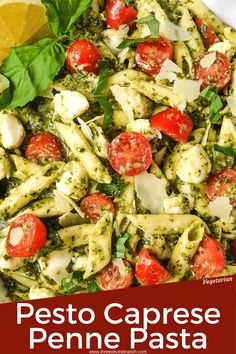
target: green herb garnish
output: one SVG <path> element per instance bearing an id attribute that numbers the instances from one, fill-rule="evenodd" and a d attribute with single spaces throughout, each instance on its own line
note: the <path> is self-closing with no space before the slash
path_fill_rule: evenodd
<path id="1" fill-rule="evenodd" d="M 117 184 L 113 183 L 109 184 L 102 183 L 98 183 L 96 187 L 96 189 L 105 193 L 109 196 L 112 197 L 120 197 L 120 196 L 124 191 L 128 185 L 128 183 L 124 182 L 122 182 Z"/>
<path id="2" fill-rule="evenodd" d="M 92 0 L 66 0 L 68 1 L 62 0 L 41 0 L 46 9 L 46 13 L 48 18 L 49 25 L 52 31 L 59 39 L 63 39 L 71 30 L 82 14 L 90 7 Z"/>
<path id="3" fill-rule="evenodd" d="M 129 237 L 129 235 L 128 233 L 124 233 L 121 237 L 118 238 L 116 245 L 116 250 L 115 257 L 118 258 L 125 258 L 126 249 L 125 244 Z"/>
<path id="4" fill-rule="evenodd" d="M 123 49 L 125 48 L 134 46 L 138 44 L 146 41 L 150 39 L 154 39 L 159 37 L 159 30 L 160 24 L 158 20 L 156 19 L 154 15 L 148 15 L 150 16 L 143 17 L 136 20 L 135 21 L 136 23 L 147 24 L 149 28 L 151 34 L 149 38 L 127 38 L 122 41 L 118 46 L 117 48 L 119 49 Z"/>
<path id="5" fill-rule="evenodd" d="M 210 122 L 215 123 L 221 118 L 221 114 L 219 112 L 220 110 L 223 106 L 223 104 L 220 97 L 217 93 L 217 87 L 215 86 L 209 86 L 201 92 L 200 96 L 204 98 L 208 101 L 209 105 L 209 118 Z"/>
<path id="6" fill-rule="evenodd" d="M 235 159 L 236 155 L 236 149 L 231 147 L 223 147 L 217 144 L 214 144 L 214 151 L 220 152 L 221 153 L 227 156 L 234 157 Z"/>
<path id="7" fill-rule="evenodd" d="M 108 128 L 110 124 L 112 119 L 113 113 L 112 105 L 106 97 L 104 97 L 103 92 L 107 84 L 108 79 L 109 75 L 109 66 L 108 61 L 104 60 L 103 60 L 99 62 L 100 70 L 99 79 L 97 87 L 94 92 L 94 97 L 95 99 L 99 104 L 104 114 L 103 125 L 103 129 L 107 129 Z"/>
<path id="8" fill-rule="evenodd" d="M 147 24 L 149 28 L 151 35 L 152 38 L 158 38 L 159 36 L 159 32 L 160 24 L 159 22 L 153 14 L 151 14 L 151 15 L 137 19 L 135 21 L 136 23 Z"/>
<path id="9" fill-rule="evenodd" d="M 63 66 L 65 61 L 65 51 L 63 45 L 58 40 L 50 38 L 45 38 L 32 45 L 13 48 L 8 56 L 3 62 L 0 68 L 0 74 L 4 76 L 6 86 L 0 97 L 0 109 L 9 109 L 24 106 L 42 93 L 53 80 Z M 41 0 L 45 6 L 48 19 L 49 25 L 53 33 L 61 40 L 68 37 L 76 22 L 83 13 L 87 10 L 91 3 L 91 0 L 70 0 L 66 1 L 62 0 Z"/>

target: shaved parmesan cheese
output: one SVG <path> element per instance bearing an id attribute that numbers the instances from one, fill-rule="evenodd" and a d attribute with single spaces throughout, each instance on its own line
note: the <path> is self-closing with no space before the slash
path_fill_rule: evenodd
<path id="1" fill-rule="evenodd" d="M 58 192 L 62 197 L 63 198 L 67 201 L 68 201 L 77 213 L 83 218 L 84 218 L 84 214 L 79 207 L 74 201 L 73 199 L 63 193 L 59 190 L 57 190 L 57 194 Z M 54 190 L 54 194 L 55 196 L 55 192 Z"/>
<path id="2" fill-rule="evenodd" d="M 207 68 L 211 67 L 214 63 L 216 59 L 216 52 L 209 52 L 211 53 L 207 54 L 201 59 L 200 64 L 202 68 Z"/>
<path id="3" fill-rule="evenodd" d="M 160 33 L 170 40 L 173 41 L 188 41 L 192 39 L 192 37 L 191 35 L 186 29 L 176 25 L 171 22 L 167 19 L 166 19 L 161 23 L 160 28 Z"/>
<path id="4" fill-rule="evenodd" d="M 158 75 L 156 75 L 156 79 L 159 80 L 167 79 L 171 82 L 175 80 L 177 76 L 176 73 L 178 73 L 182 72 L 181 68 L 178 67 L 175 63 L 168 59 L 166 59 L 164 63 L 163 63 L 160 71 Z"/>
<path id="5" fill-rule="evenodd" d="M 202 140 L 201 144 L 202 146 L 206 146 L 207 144 L 209 133 L 211 128 L 211 124 L 208 124 L 203 137 Z"/>
<path id="6" fill-rule="evenodd" d="M 143 173 L 135 177 L 135 189 L 137 196 L 140 200 L 145 208 L 149 210 L 154 214 L 158 214 L 163 212 L 163 203 L 165 198 L 167 198 L 166 188 L 167 184 L 166 180 L 158 178 L 153 174 Z"/>
<path id="7" fill-rule="evenodd" d="M 129 123 L 133 124 L 134 120 L 134 115 L 133 110 L 131 104 L 128 102 L 125 88 L 118 85 L 114 85 L 110 87 L 110 89 L 117 102 L 121 105 L 123 111 L 127 114 L 129 122 Z"/>
<path id="8" fill-rule="evenodd" d="M 200 81 L 192 80 L 176 79 L 174 85 L 174 92 L 178 93 L 179 94 L 185 99 L 189 102 L 192 102 L 199 97 L 200 93 L 201 82 Z"/>
<path id="9" fill-rule="evenodd" d="M 117 48 L 125 38 L 127 38 L 128 33 L 129 29 L 129 26 L 125 25 L 122 25 L 118 30 L 110 29 L 106 29 L 106 30 L 102 32 L 103 40 L 107 47 L 113 51 L 114 53 L 118 53 L 122 50 Z"/>
<path id="10" fill-rule="evenodd" d="M 228 104 L 233 115 L 234 116 L 236 116 L 236 96 L 229 96 L 227 99 Z"/>
<path id="11" fill-rule="evenodd" d="M 126 270 L 123 260 L 121 258 L 117 258 L 112 260 L 113 265 L 117 266 L 119 269 L 119 273 L 123 276 L 127 275 L 126 274 Z"/>
<path id="12" fill-rule="evenodd" d="M 17 228 L 13 228 L 10 233 L 10 240 L 9 240 L 11 245 L 14 246 L 18 245 L 22 239 L 24 235 L 23 229 L 20 227 L 15 227 Z"/>
<path id="13" fill-rule="evenodd" d="M 77 120 L 79 123 L 81 127 L 81 130 L 85 137 L 91 142 L 92 142 L 92 133 L 89 127 L 84 121 L 84 120 L 78 117 Z"/>
<path id="14" fill-rule="evenodd" d="M 178 106 L 178 108 L 180 111 L 184 111 L 187 105 L 187 101 L 185 100 L 183 100 Z"/>
<path id="15" fill-rule="evenodd" d="M 44 274 L 52 279 L 58 284 L 60 285 L 61 283 L 62 278 L 67 277 L 68 273 L 66 269 L 70 263 L 72 259 L 72 253 L 68 248 L 64 248 L 64 249 L 52 251 L 48 256 L 49 257 L 40 257 L 38 260 L 41 269 Z"/>
<path id="16" fill-rule="evenodd" d="M 232 211 L 233 207 L 230 203 L 230 202 L 229 198 L 225 197 L 217 197 L 214 201 L 209 203 L 208 207 L 209 207 L 210 214 L 213 216 L 227 220 L 229 219 L 231 211 Z"/>

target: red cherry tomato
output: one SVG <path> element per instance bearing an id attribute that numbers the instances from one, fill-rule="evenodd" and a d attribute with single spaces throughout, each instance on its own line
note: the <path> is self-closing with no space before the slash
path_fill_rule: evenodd
<path id="1" fill-rule="evenodd" d="M 54 135 L 50 133 L 42 132 L 40 132 L 32 137 L 29 141 L 26 150 L 25 154 L 26 158 L 32 160 L 41 162 L 52 161 L 60 161 L 62 160 L 61 151 L 63 147 L 62 144 L 58 138 Z"/>
<path id="2" fill-rule="evenodd" d="M 169 272 L 158 262 L 158 260 L 150 255 L 148 249 L 144 248 L 142 248 L 137 258 L 136 264 L 135 267 L 135 275 L 138 281 L 143 285 L 151 285 L 160 284 L 165 282 L 171 278 L 171 276 Z"/>
<path id="3" fill-rule="evenodd" d="M 68 70 L 72 73 L 78 73 L 78 72 L 83 70 L 87 72 L 91 72 L 95 73 L 97 72 L 99 67 L 98 65 L 99 59 L 100 61 L 102 57 L 97 48 L 94 44 L 86 40 L 79 40 L 75 42 L 69 47 L 69 48 L 67 52 L 66 63 Z"/>
<path id="4" fill-rule="evenodd" d="M 135 59 L 138 67 L 144 72 L 150 75 L 154 75 L 159 73 L 161 69 L 162 64 L 164 63 L 166 59 L 172 59 L 173 53 L 173 47 L 171 43 L 166 39 L 162 37 L 158 37 L 160 38 L 140 43 L 136 48 Z"/>
<path id="5" fill-rule="evenodd" d="M 236 202 L 236 171 L 231 169 L 225 169 L 210 177 L 207 183 L 206 190 L 206 194 L 209 200 L 212 201 L 217 197 L 223 196 L 231 198 L 230 199 L 231 204 L 235 204 Z"/>
<path id="6" fill-rule="evenodd" d="M 196 23 L 198 29 L 202 37 L 205 47 L 209 47 L 216 42 L 220 40 L 219 39 L 215 32 L 213 30 L 204 20 L 200 19 L 196 19 L 195 23 Z"/>
<path id="7" fill-rule="evenodd" d="M 204 277 L 210 277 L 216 275 L 222 271 L 224 267 L 225 262 L 225 258 L 223 248 L 221 243 L 214 239 L 208 236 L 204 236 L 201 242 L 197 251 L 192 260 L 191 269 L 194 274 L 196 279 L 200 279 Z"/>
<path id="8" fill-rule="evenodd" d="M 137 12 L 132 6 L 126 7 L 124 1 L 122 0 L 107 0 L 106 7 L 106 22 L 107 26 L 113 29 L 119 29 L 121 25 L 125 25 L 136 20 L 137 16 Z"/>
<path id="9" fill-rule="evenodd" d="M 204 69 L 201 65 L 201 61 L 205 56 L 209 54 L 209 52 L 207 52 L 203 54 L 196 60 L 195 65 L 195 79 L 198 80 L 202 80 L 203 82 L 201 86 L 201 90 L 211 85 L 216 85 L 218 89 L 219 90 L 223 90 L 226 86 L 230 80 L 231 76 L 231 65 L 229 59 L 223 53 L 217 52 L 216 53 L 216 59 L 214 63 L 209 67 Z"/>
<path id="10" fill-rule="evenodd" d="M 46 241 L 47 231 L 45 226 L 42 221 L 35 216 L 30 214 L 25 214 L 18 217 L 12 224 L 9 231 L 7 239 L 7 252 L 8 256 L 13 257 L 29 257 L 34 255 L 39 249 L 43 247 Z"/>
<path id="11" fill-rule="evenodd" d="M 104 212 L 109 211 L 115 214 L 115 208 L 112 199 L 101 193 L 95 193 L 87 196 L 82 200 L 80 205 L 81 209 L 85 214 L 91 221 L 96 222 L 101 218 L 104 213 Z"/>
<path id="12" fill-rule="evenodd" d="M 188 139 L 192 131 L 193 125 L 192 121 L 187 115 L 182 113 L 182 112 L 175 108 L 170 108 L 159 113 L 153 116 L 150 120 L 150 124 L 152 128 L 157 129 L 179 142 L 183 143 L 187 142 Z"/>
<path id="13" fill-rule="evenodd" d="M 122 289 L 130 287 L 133 281 L 133 273 L 132 268 L 128 261 L 124 260 L 123 261 L 125 269 L 125 274 L 122 274 L 118 266 L 112 263 L 111 263 L 105 268 L 103 270 L 100 276 L 99 277 L 99 281 L 100 285 L 103 290 L 115 290 Z"/>
<path id="14" fill-rule="evenodd" d="M 109 160 L 111 165 L 116 172 L 123 176 L 134 176 L 140 174 L 144 172 L 148 169 L 151 164 L 152 160 L 152 150 L 151 146 L 146 138 L 142 134 L 135 132 L 125 132 L 117 136 L 112 142 L 110 146 L 109 153 Z"/>

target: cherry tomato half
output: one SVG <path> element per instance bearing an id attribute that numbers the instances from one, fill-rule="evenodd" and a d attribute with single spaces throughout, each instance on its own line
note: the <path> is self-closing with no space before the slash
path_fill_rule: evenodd
<path id="1" fill-rule="evenodd" d="M 69 47 L 69 48 L 67 52 L 66 63 L 68 70 L 72 73 L 78 73 L 78 72 L 83 70 L 83 71 L 96 73 L 97 72 L 99 67 L 98 63 L 101 58 L 102 58 L 100 53 L 97 48 L 94 44 L 86 40 L 79 40 L 75 42 Z"/>
<path id="2" fill-rule="evenodd" d="M 213 30 L 204 20 L 200 19 L 196 19 L 196 21 L 195 22 L 203 40 L 205 47 L 209 47 L 216 42 L 220 40 L 219 39 L 215 32 Z"/>
<path id="3" fill-rule="evenodd" d="M 126 7 L 124 1 L 122 0 L 107 0 L 106 7 L 106 22 L 107 26 L 111 28 L 116 30 L 120 28 L 120 26 L 128 24 L 133 21 L 136 20 L 137 16 L 137 12 L 132 6 Z"/>
<path id="4" fill-rule="evenodd" d="M 194 67 L 195 65 L 195 79 L 198 80 L 202 80 L 203 82 L 201 86 L 201 90 L 207 87 L 208 86 L 213 85 L 217 86 L 218 90 L 223 90 L 226 86 L 230 80 L 231 76 L 231 65 L 229 60 L 225 54 L 218 52 L 216 52 L 216 59 L 214 63 L 209 67 L 204 69 L 201 65 L 201 61 L 205 56 L 209 54 L 209 52 L 207 52 L 203 54 L 196 60 Z"/>
<path id="5" fill-rule="evenodd" d="M 130 287 L 133 281 L 133 271 L 131 266 L 128 261 L 124 260 L 123 259 L 124 267 L 124 273 L 123 275 L 118 265 L 116 265 L 111 262 L 108 266 L 104 268 L 100 276 L 99 277 L 99 281 L 100 287 L 104 290 L 115 290 L 122 289 Z"/>
<path id="6" fill-rule="evenodd" d="M 152 128 L 157 129 L 179 142 L 183 143 L 187 142 L 188 139 L 192 131 L 193 125 L 192 120 L 185 114 L 175 108 L 171 108 L 158 113 L 150 119 L 150 124 Z"/>
<path id="7" fill-rule="evenodd" d="M 117 136 L 111 143 L 109 150 L 109 160 L 111 165 L 116 172 L 123 176 L 134 176 L 140 174 L 144 172 L 148 169 L 151 164 L 152 160 L 152 150 L 151 146 L 146 138 L 142 134 L 135 132 L 125 132 Z"/>
<path id="8" fill-rule="evenodd" d="M 50 133 L 42 132 L 41 132 L 31 137 L 31 138 L 28 143 L 26 150 L 25 155 L 27 159 L 42 162 L 42 163 L 48 161 L 61 161 L 62 159 L 61 152 L 63 147 L 61 141 L 54 135 Z"/>
<path id="9" fill-rule="evenodd" d="M 109 211 L 115 214 L 115 208 L 112 199 L 101 193 L 94 193 L 89 195 L 88 195 L 82 200 L 80 205 L 81 209 L 85 214 L 87 218 L 94 222 L 96 222 L 101 218 L 104 213 L 104 212 Z"/>
<path id="10" fill-rule="evenodd" d="M 212 201 L 217 197 L 223 196 L 231 198 L 230 199 L 231 204 L 235 204 L 236 202 L 236 171 L 231 169 L 225 169 L 210 177 L 207 183 L 206 190 L 206 194 L 209 200 Z"/>
<path id="11" fill-rule="evenodd" d="M 136 48 L 135 59 L 138 67 L 144 72 L 150 75 L 154 75 L 159 73 L 161 69 L 162 64 L 164 63 L 166 59 L 172 59 L 173 53 L 173 47 L 169 40 L 162 37 L 158 37 L 160 38 L 140 43 Z"/>
<path id="12" fill-rule="evenodd" d="M 18 217 L 12 224 L 9 231 L 7 239 L 7 252 L 8 256 L 15 257 L 29 257 L 34 255 L 39 249 L 43 247 L 46 241 L 47 231 L 45 226 L 42 221 L 35 216 L 30 214 L 25 214 Z"/>
<path id="13" fill-rule="evenodd" d="M 225 262 L 225 258 L 223 248 L 221 243 L 211 237 L 205 235 L 202 240 L 197 251 L 194 256 L 192 260 L 191 269 L 194 274 L 196 279 L 200 279 L 204 277 L 210 277 L 216 275 L 221 272 L 224 267 Z"/>
<path id="14" fill-rule="evenodd" d="M 135 275 L 140 284 L 145 285 L 152 285 L 164 283 L 171 278 L 171 276 L 169 272 L 159 263 L 157 259 L 151 256 L 147 248 L 142 248 L 138 256 L 137 255 L 137 259 L 135 267 Z"/>

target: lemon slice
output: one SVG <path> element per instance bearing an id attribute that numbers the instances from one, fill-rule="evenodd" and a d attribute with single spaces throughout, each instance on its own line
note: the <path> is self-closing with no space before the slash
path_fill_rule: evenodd
<path id="1" fill-rule="evenodd" d="M 11 48 L 17 46 L 30 44 L 39 40 L 51 34 L 47 23 L 47 19 L 44 6 L 42 5 L 40 0 L 0 0 L 0 63 L 5 58 L 6 58 Z"/>

